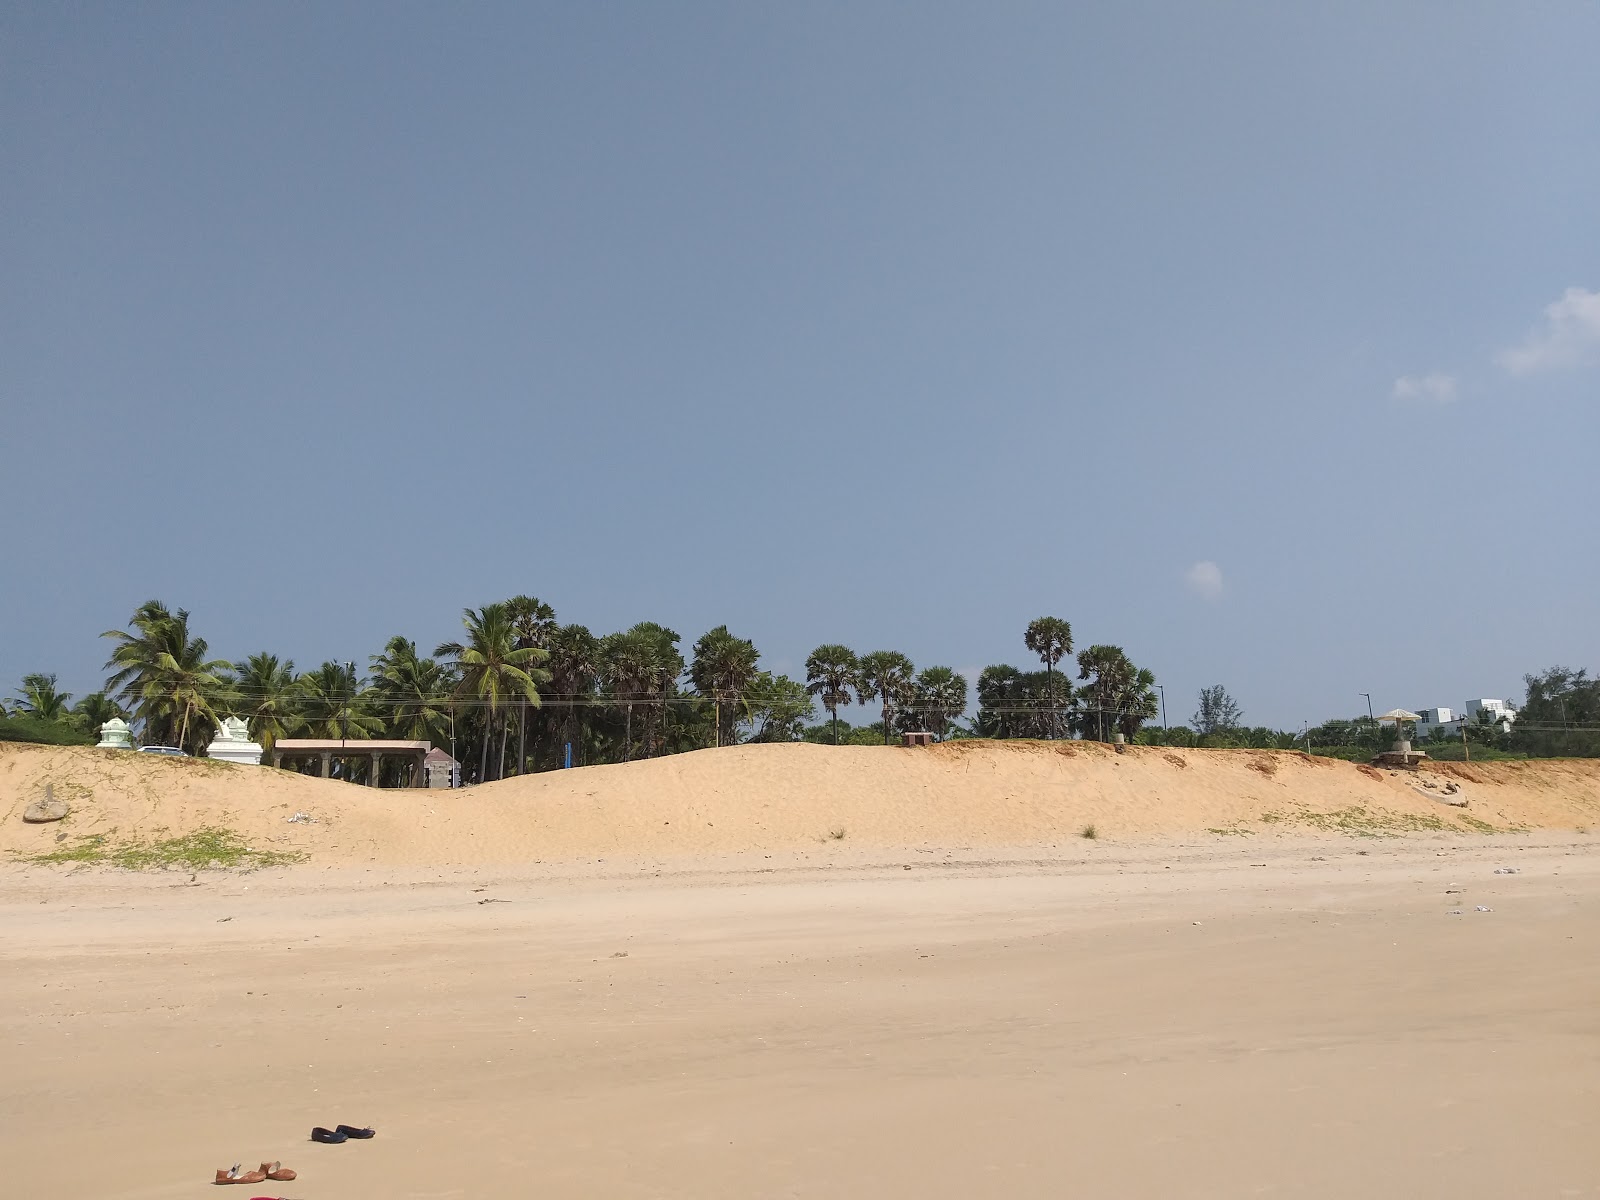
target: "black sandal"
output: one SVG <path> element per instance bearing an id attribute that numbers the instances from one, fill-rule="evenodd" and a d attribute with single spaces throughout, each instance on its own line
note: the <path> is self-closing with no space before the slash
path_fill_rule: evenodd
<path id="1" fill-rule="evenodd" d="M 347 1141 L 347 1135 L 343 1130 L 343 1126 L 338 1132 L 321 1127 L 315 1127 L 311 1132 L 311 1141 L 332 1144 L 338 1144 Z"/>
<path id="2" fill-rule="evenodd" d="M 375 1130 L 371 1128 L 362 1128 L 341 1124 L 337 1126 L 337 1133 L 349 1138 L 364 1140 L 374 1138 Z"/>

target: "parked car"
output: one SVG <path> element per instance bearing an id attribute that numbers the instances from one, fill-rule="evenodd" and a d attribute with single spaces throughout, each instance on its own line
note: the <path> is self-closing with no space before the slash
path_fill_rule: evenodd
<path id="1" fill-rule="evenodd" d="M 138 748 L 138 753 L 180 757 L 189 757 L 185 751 L 178 747 L 157 745 L 146 745 Z"/>

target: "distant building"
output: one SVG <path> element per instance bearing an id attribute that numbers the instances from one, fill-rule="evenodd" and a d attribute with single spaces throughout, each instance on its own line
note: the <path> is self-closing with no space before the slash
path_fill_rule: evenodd
<path id="1" fill-rule="evenodd" d="M 1472 724 L 1498 726 L 1502 733 L 1508 733 L 1517 717 L 1516 710 L 1506 701 L 1486 698 L 1466 701 L 1464 712 L 1444 707 L 1417 709 L 1419 717 L 1416 727 L 1418 740 L 1424 740 L 1443 735 L 1459 734 L 1459 727 L 1462 720 Z"/>
<path id="2" fill-rule="evenodd" d="M 1466 719 L 1477 724 L 1491 724 L 1498 725 L 1503 733 L 1509 733 L 1518 713 L 1504 700 L 1484 698 L 1466 701 Z"/>
<path id="3" fill-rule="evenodd" d="M 1419 718 L 1416 724 L 1417 736 L 1419 740 L 1431 739 L 1440 728 L 1453 724 L 1460 716 L 1448 708 L 1441 707 L 1417 710 Z"/>
<path id="4" fill-rule="evenodd" d="M 424 757 L 423 764 L 426 781 L 425 786 L 429 788 L 455 788 L 460 786 L 459 764 L 443 749 L 433 748 Z"/>

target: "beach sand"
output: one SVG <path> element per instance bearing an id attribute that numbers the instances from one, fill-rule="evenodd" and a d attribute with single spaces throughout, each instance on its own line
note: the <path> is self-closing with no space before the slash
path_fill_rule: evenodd
<path id="1" fill-rule="evenodd" d="M 10 1194 L 77 1200 L 148 1200 L 206 1195 L 216 1167 L 281 1157 L 301 1178 L 222 1194 L 354 1199 L 473 1197 L 1515 1197 L 1600 1196 L 1600 838 L 1574 834 L 1432 835 L 1392 838 L 1175 838 L 1038 847 L 839 852 L 825 865 L 783 850 L 510 867 L 319 866 L 197 875 L 13 866 L 0 871 L 0 1141 Z M 373 1142 L 309 1145 L 310 1126 L 372 1123 Z"/>
<path id="2" fill-rule="evenodd" d="M 1600 834 L 1600 763 L 1552 762 L 1381 772 L 1295 754 L 966 743 L 921 750 L 760 745 L 519 779 L 454 793 L 378 791 L 264 769 L 79 749 L 0 746 L 0 1142 L 9 1194 L 65 1200 L 156 1200 L 204 1195 L 217 1168 L 282 1158 L 301 1178 L 224 1193 L 326 1200 L 516 1197 L 694 1198 L 807 1197 L 1542 1197 L 1600 1194 Z M 300 863 L 256 871 L 120 871 L 104 865 L 29 865 L 52 850 L 143 845 L 219 826 Z M 73 808 L 65 822 L 25 826 L 20 811 L 48 785 Z M 342 1123 L 375 1125 L 371 1143 L 309 1144 L 309 1128 Z"/>

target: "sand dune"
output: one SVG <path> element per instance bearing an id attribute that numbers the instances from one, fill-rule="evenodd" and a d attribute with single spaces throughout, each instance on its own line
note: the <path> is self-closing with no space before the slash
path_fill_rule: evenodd
<path id="1" fill-rule="evenodd" d="M 232 828 L 256 846 L 304 853 L 314 864 L 476 864 L 602 856 L 669 857 L 761 851 L 827 853 L 876 847 L 1053 845 L 1079 836 L 1092 823 L 1101 839 L 1221 833 L 1263 835 L 1311 832 L 1500 832 L 1521 829 L 1574 830 L 1600 823 L 1600 761 L 1439 765 L 1420 775 L 1393 773 L 1287 752 L 1113 749 L 1093 743 L 958 742 L 927 748 L 760 745 L 710 750 L 636 763 L 541 774 L 457 791 L 380 791 L 268 769 L 86 749 L 0 745 L 0 853 L 31 856 L 97 833 L 111 840 L 168 837 L 210 826 Z M 48 784 L 74 808 L 59 825 L 25 826 L 19 814 Z M 1438 798 L 1452 781 L 1469 807 L 1449 807 Z M 290 823 L 297 812 L 315 821 Z"/>

